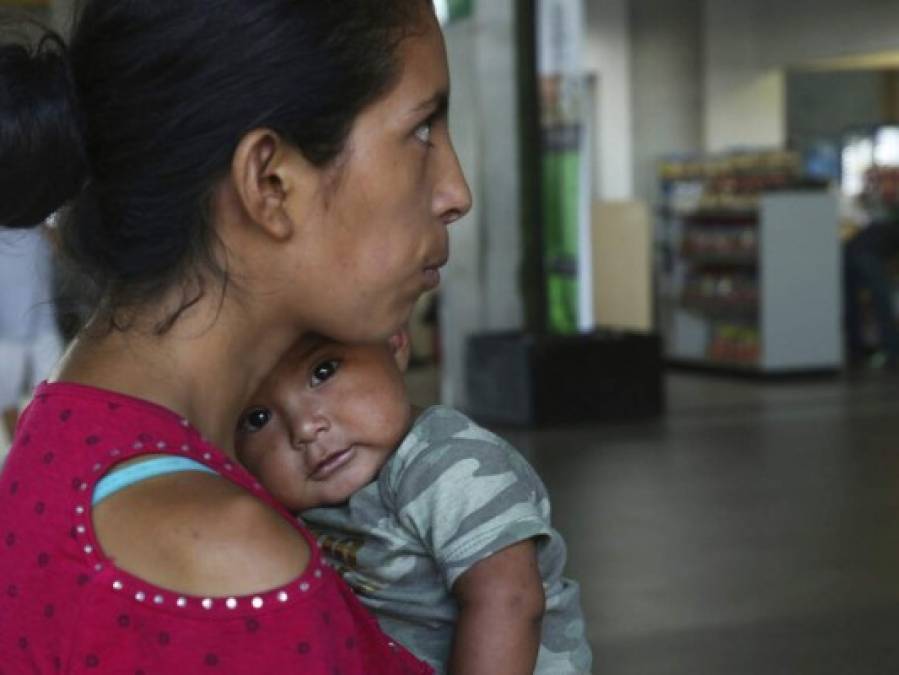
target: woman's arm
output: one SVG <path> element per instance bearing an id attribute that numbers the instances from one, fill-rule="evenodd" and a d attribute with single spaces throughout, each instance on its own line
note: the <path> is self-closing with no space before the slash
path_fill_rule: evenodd
<path id="1" fill-rule="evenodd" d="M 215 476 L 196 472 L 183 472 L 156 478 L 135 485 L 106 499 L 94 509 L 93 518 L 99 542 L 106 555 L 116 559 L 117 566 L 146 581 L 178 592 L 210 597 L 251 594 L 289 583 L 302 573 L 311 557 L 308 544 L 290 523 L 268 506 L 236 485 Z"/>
<path id="2" fill-rule="evenodd" d="M 527 540 L 512 545 L 480 561 L 460 576 L 452 588 L 459 605 L 459 614 L 448 671 L 452 675 L 533 675 L 541 637 L 541 623 L 545 608 L 545 595 L 537 563 L 536 548 L 534 540 Z"/>

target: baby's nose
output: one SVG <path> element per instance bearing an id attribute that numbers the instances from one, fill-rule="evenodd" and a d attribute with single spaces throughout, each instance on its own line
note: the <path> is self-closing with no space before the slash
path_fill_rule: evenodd
<path id="1" fill-rule="evenodd" d="M 313 442 L 320 434 L 328 430 L 330 426 L 326 416 L 319 413 L 313 413 L 302 415 L 296 426 L 295 433 L 298 442 L 307 443 Z"/>

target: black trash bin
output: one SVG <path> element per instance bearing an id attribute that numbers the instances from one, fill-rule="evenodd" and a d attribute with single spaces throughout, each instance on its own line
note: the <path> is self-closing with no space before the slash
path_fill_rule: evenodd
<path id="1" fill-rule="evenodd" d="M 518 426 L 539 426 L 642 419 L 656 417 L 664 411 L 664 387 L 661 342 L 658 335 L 611 331 L 599 331 L 586 334 L 567 336 L 539 335 L 517 332 L 486 333 L 472 336 L 468 341 L 466 359 L 466 381 L 469 413 L 475 418 L 488 423 Z"/>

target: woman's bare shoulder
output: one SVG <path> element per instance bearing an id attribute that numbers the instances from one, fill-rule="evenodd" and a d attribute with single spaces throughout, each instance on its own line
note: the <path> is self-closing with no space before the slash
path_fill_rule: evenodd
<path id="1" fill-rule="evenodd" d="M 238 486 L 216 476 L 197 472 L 186 472 L 159 477 L 135 485 L 106 499 L 94 509 L 93 520 L 99 543 L 106 556 L 115 560 L 118 567 L 157 586 L 181 593 L 214 597 L 252 594 L 284 585 L 301 575 L 310 560 L 309 545 L 294 526 L 266 504 Z"/>

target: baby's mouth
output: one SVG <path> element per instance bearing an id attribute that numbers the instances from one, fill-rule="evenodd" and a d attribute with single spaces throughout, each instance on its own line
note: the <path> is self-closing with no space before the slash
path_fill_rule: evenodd
<path id="1" fill-rule="evenodd" d="M 310 479 L 318 481 L 325 480 L 351 460 L 355 454 L 355 446 L 349 446 L 348 448 L 332 452 L 316 465 L 310 475 Z"/>

